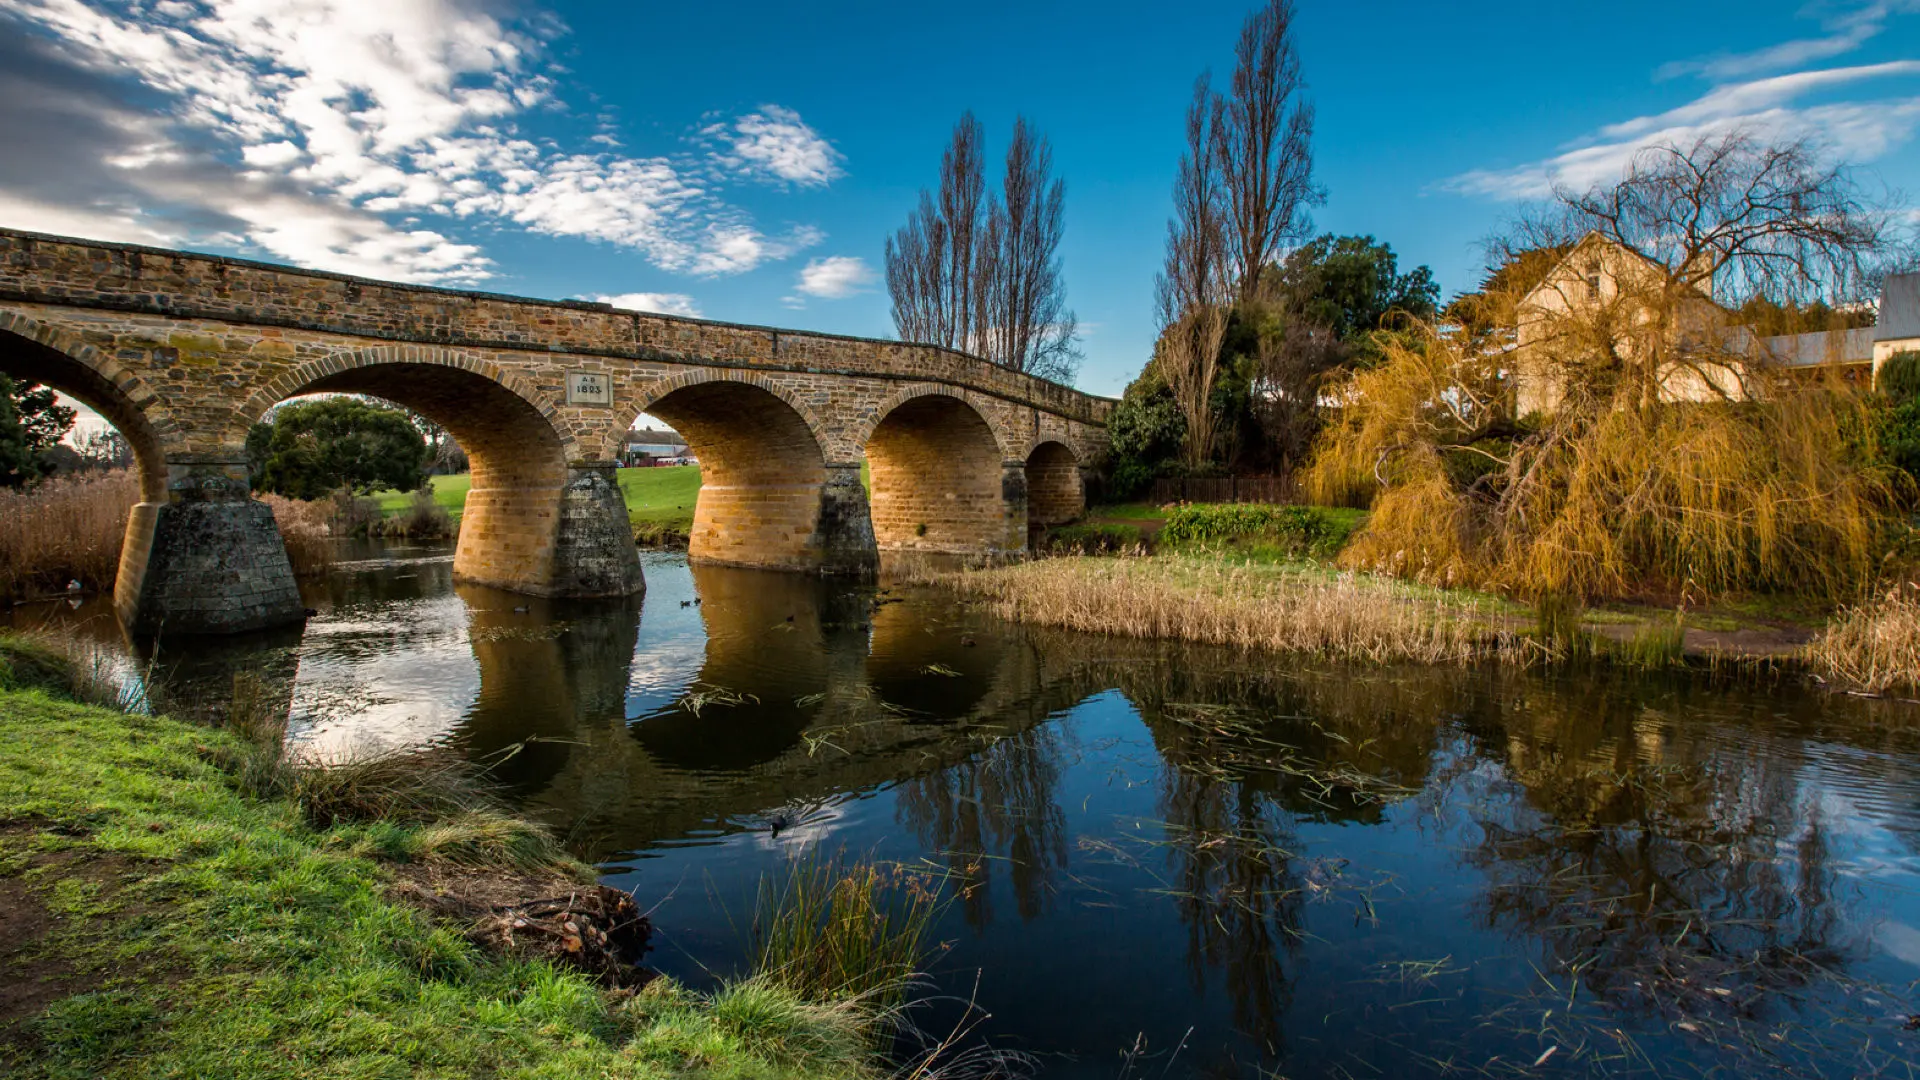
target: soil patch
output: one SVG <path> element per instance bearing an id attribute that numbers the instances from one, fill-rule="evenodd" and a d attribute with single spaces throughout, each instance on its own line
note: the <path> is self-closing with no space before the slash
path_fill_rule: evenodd
<path id="1" fill-rule="evenodd" d="M 6 974 L 0 981 L 0 1057 L 29 1043 L 28 1026 L 55 1001 L 101 988 L 102 973 L 82 969 L 71 953 L 58 948 L 66 920 L 47 906 L 42 893 L 56 880 L 77 879 L 115 892 L 140 871 L 139 860 L 88 851 L 66 850 L 33 853 L 25 858 L 25 868 L 34 872 L 32 879 L 19 874 L 0 877 L 0 971 Z M 14 823 L 0 827 L 0 849 L 16 851 L 30 848 L 34 837 L 45 831 L 72 834 L 60 826 L 43 823 Z"/>

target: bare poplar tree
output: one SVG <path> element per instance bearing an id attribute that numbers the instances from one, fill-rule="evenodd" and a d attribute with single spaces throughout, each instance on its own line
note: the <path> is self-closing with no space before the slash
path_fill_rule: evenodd
<path id="1" fill-rule="evenodd" d="M 896 329 L 901 338 L 970 351 L 1014 370 L 1063 381 L 1071 377 L 1078 357 L 1074 347 L 1077 320 L 1065 308 L 1065 290 L 1058 250 L 1064 233 L 1064 183 L 1051 177 L 1051 149 L 1023 118 L 1017 121 L 999 196 L 988 195 L 984 180 L 981 124 L 969 113 L 963 116 L 943 157 L 937 194 L 924 192 L 915 213 L 885 246 L 886 273 Z"/>
<path id="2" fill-rule="evenodd" d="M 1258 288 L 1263 268 L 1278 260 L 1282 245 L 1309 232 L 1308 208 L 1321 199 L 1312 179 L 1311 140 L 1315 110 L 1305 96 L 1300 62 L 1293 35 L 1294 10 L 1291 0 L 1272 0 L 1245 20 L 1236 49 L 1236 65 L 1228 94 L 1222 102 L 1213 150 L 1225 199 L 1230 237 L 1228 251 L 1239 299 L 1250 299 Z"/>
<path id="3" fill-rule="evenodd" d="M 943 303 L 946 293 L 943 283 L 947 262 L 947 228 L 929 193 L 923 191 L 917 208 L 897 234 L 886 242 L 885 266 L 895 328 L 902 340 L 931 343 L 938 343 L 944 335 Z"/>
<path id="4" fill-rule="evenodd" d="M 985 269 L 981 299 L 982 353 L 992 360 L 1014 370 L 1060 381 L 1071 379 L 1077 358 L 1074 343 L 1078 320 L 1065 307 L 1065 290 L 1058 250 L 1064 234 L 1064 182 L 1051 177 L 1051 148 L 1023 118 L 1018 118 L 1007 154 L 1001 197 L 991 204 L 986 242 L 981 247 Z"/>
<path id="5" fill-rule="evenodd" d="M 1174 188 L 1175 215 L 1169 222 L 1164 266 L 1155 283 L 1160 334 L 1154 360 L 1187 423 L 1186 458 L 1190 464 L 1200 464 L 1211 458 L 1217 427 L 1210 400 L 1219 374 L 1219 352 L 1225 334 L 1231 300 L 1227 223 L 1228 211 L 1215 153 L 1223 109 L 1220 99 L 1212 93 L 1205 74 L 1196 83 L 1187 118 L 1187 147 L 1181 158 Z"/>
<path id="6" fill-rule="evenodd" d="M 975 352 L 981 331 L 977 301 L 979 285 L 979 245 L 987 214 L 984 175 L 983 127 L 970 111 L 961 117 L 942 159 L 938 207 L 947 229 L 944 312 L 947 317 L 937 344 Z"/>

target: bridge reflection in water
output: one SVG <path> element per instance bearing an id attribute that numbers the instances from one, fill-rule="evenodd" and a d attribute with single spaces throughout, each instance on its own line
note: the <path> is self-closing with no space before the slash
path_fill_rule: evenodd
<path id="1" fill-rule="evenodd" d="M 240 669 L 290 703 L 303 752 L 340 753 L 360 742 L 452 748 L 488 763 L 517 799 L 640 894 L 667 935 L 655 963 L 690 981 L 737 966 L 755 882 L 812 840 L 927 870 L 953 895 L 933 976 L 941 993 L 977 997 L 995 1016 L 982 1033 L 1042 1056 L 1043 1076 L 1106 1076 L 1138 1037 L 1152 1053 L 1182 1048 L 1166 1075 L 1442 1075 L 1439 1062 L 1534 1061 L 1552 1045 L 1566 1073 L 1843 1075 L 1920 1061 L 1903 1020 L 1920 963 L 1920 717 L 1909 706 L 1832 697 L 1787 685 L 1423 668 L 1347 668 L 1003 625 L 929 593 L 652 557 L 645 601 L 551 602 L 454 582 L 445 554 L 425 561 L 359 563 L 309 591 L 306 637 L 159 655 L 157 697 L 169 709 L 217 698 Z M 955 1008 L 936 1004 L 921 1023 L 945 1031 Z"/>

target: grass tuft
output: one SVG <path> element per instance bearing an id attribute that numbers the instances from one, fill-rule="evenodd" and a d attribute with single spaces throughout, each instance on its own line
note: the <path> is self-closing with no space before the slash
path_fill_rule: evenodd
<path id="1" fill-rule="evenodd" d="M 899 866 L 884 866 L 813 852 L 791 860 L 783 872 L 763 877 L 756 903 L 753 931 L 757 975 L 812 1002 L 854 1002 L 878 1015 L 898 1010 L 930 950 L 929 930 L 942 904 L 931 876 Z"/>

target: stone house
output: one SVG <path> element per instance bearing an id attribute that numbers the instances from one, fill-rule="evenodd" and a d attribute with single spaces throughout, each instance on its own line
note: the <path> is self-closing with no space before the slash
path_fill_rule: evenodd
<path id="1" fill-rule="evenodd" d="M 1920 349 L 1920 274 L 1891 274 L 1885 279 L 1873 327 L 1766 337 L 1737 322 L 1737 315 L 1713 299 L 1707 280 L 1693 285 L 1662 330 L 1652 297 L 1666 282 L 1666 268 L 1596 233 L 1590 233 L 1566 253 L 1518 305 L 1517 336 L 1512 369 L 1517 413 L 1551 412 L 1565 392 L 1544 357 L 1567 335 L 1604 333 L 1612 335 L 1612 348 L 1626 356 L 1658 347 L 1672 358 L 1653 374 L 1662 401 L 1744 400 L 1749 394 L 1750 376 L 1761 367 L 1807 373 L 1839 369 L 1843 375 L 1865 381 L 1877 377 L 1880 367 L 1896 352 Z M 1678 338 L 1663 344 L 1648 337 L 1662 333 Z"/>

